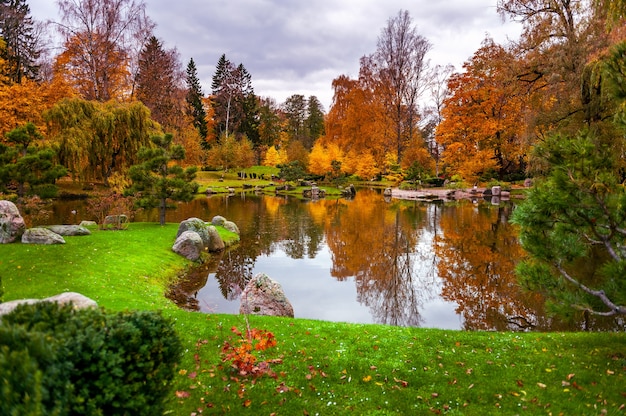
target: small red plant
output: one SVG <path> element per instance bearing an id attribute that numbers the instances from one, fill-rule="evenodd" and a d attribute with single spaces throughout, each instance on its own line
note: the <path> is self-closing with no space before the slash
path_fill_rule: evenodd
<path id="1" fill-rule="evenodd" d="M 239 338 L 236 343 L 225 341 L 222 350 L 222 362 L 231 362 L 231 367 L 235 369 L 239 375 L 244 376 L 252 375 L 256 377 L 264 375 L 275 377 L 275 373 L 270 369 L 270 364 L 277 364 L 283 361 L 281 359 L 267 360 L 261 360 L 254 354 L 276 346 L 276 340 L 274 334 L 268 331 L 255 328 L 247 329 L 245 335 L 234 326 L 230 330 Z"/>

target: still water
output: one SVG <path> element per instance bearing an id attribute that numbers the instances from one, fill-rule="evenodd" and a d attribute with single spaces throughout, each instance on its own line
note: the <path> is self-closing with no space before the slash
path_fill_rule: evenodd
<path id="1" fill-rule="evenodd" d="M 238 313 L 240 294 L 248 279 L 262 271 L 281 284 L 294 309 L 296 317 L 348 322 L 474 330 L 553 330 L 616 329 L 620 326 L 611 320 L 599 321 L 582 316 L 573 322 L 566 323 L 546 315 L 541 295 L 522 292 L 516 284 L 514 266 L 525 255 L 518 243 L 516 230 L 508 221 L 515 206 L 509 201 L 495 205 L 486 200 L 471 201 L 467 200 L 443 204 L 385 199 L 379 191 L 363 189 L 352 199 L 305 201 L 293 197 L 259 196 L 250 193 L 197 199 L 167 213 L 168 223 L 196 216 L 209 222 L 214 215 L 221 215 L 237 224 L 241 232 L 241 244 L 222 253 L 189 274 L 178 292 L 178 300 L 205 312 Z M 139 221 L 157 221 L 156 212 L 134 218 Z"/>

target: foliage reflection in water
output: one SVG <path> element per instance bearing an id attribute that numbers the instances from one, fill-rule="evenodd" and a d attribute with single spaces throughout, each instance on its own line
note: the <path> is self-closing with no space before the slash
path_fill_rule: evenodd
<path id="1" fill-rule="evenodd" d="M 378 191 L 360 190 L 354 199 L 306 201 L 291 197 L 257 196 L 251 193 L 197 199 L 168 212 L 168 223 L 196 216 L 209 221 L 214 215 L 222 215 L 236 223 L 241 231 L 241 244 L 220 254 L 188 276 L 178 290 L 178 301 L 206 312 L 238 313 L 240 293 L 248 280 L 257 273 L 264 272 L 280 283 L 294 307 L 296 317 L 337 321 L 474 330 L 548 330 L 623 329 L 623 322 L 579 316 L 569 323 L 546 315 L 543 298 L 539 294 L 524 292 L 517 287 L 514 266 L 524 254 L 518 243 L 516 230 L 508 221 L 514 207 L 510 202 L 495 205 L 485 200 L 438 204 L 385 199 Z M 151 213 L 136 216 L 137 221 L 156 221 Z"/>

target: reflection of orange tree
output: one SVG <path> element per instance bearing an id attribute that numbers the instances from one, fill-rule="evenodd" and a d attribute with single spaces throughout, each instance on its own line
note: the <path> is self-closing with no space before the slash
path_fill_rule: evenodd
<path id="1" fill-rule="evenodd" d="M 358 294 L 358 300 L 370 308 L 377 322 L 387 324 L 416 326 L 420 323 L 419 306 L 432 297 L 431 284 L 424 284 L 428 277 L 423 257 L 417 252 L 418 242 L 428 237 L 424 233 L 425 207 L 412 207 L 418 211 L 418 216 L 407 207 L 399 202 L 390 205 L 386 204 L 380 194 L 359 191 L 353 203 L 342 201 L 333 214 L 332 220 L 327 224 L 326 235 L 328 245 L 332 253 L 333 261 L 332 275 L 341 281 L 353 275 Z"/>
<path id="2" fill-rule="evenodd" d="M 512 210 L 511 206 L 490 207 L 483 204 L 476 206 L 468 202 L 454 207 L 447 207 L 442 212 L 440 222 L 441 230 L 436 239 L 435 249 L 438 260 L 439 275 L 443 280 L 442 297 L 458 304 L 457 312 L 463 315 L 465 328 L 473 330 L 501 330 L 514 329 L 531 324 L 540 329 L 551 323 L 544 321 L 543 302 L 540 296 L 521 292 L 517 284 L 514 269 L 516 263 L 524 254 L 518 243 L 516 229 L 506 221 Z"/>

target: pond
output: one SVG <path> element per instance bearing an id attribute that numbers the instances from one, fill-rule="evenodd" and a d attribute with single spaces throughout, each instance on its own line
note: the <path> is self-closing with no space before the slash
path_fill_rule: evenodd
<path id="1" fill-rule="evenodd" d="M 214 256 L 212 260 L 189 273 L 177 292 L 178 301 L 203 312 L 238 313 L 240 293 L 248 280 L 262 271 L 281 284 L 294 309 L 296 317 L 333 321 L 474 330 L 607 330 L 623 328 L 623 323 L 608 319 L 600 320 L 583 315 L 568 323 L 547 315 L 543 299 L 539 294 L 523 292 L 517 285 L 514 270 L 516 262 L 525 255 L 518 243 L 516 229 L 508 222 L 515 206 L 509 201 L 493 204 L 488 200 L 463 200 L 451 203 L 432 203 L 384 198 L 378 190 L 360 189 L 353 199 L 322 199 L 314 201 L 290 197 L 255 195 L 251 193 L 195 199 L 167 213 L 167 222 L 173 222 L 196 216 L 208 221 L 215 215 L 221 215 L 237 224 L 241 232 L 241 244 Z M 66 223 L 81 215 L 60 204 L 52 216 Z M 157 214 L 153 212 L 135 218 L 139 221 L 157 221 Z"/>

